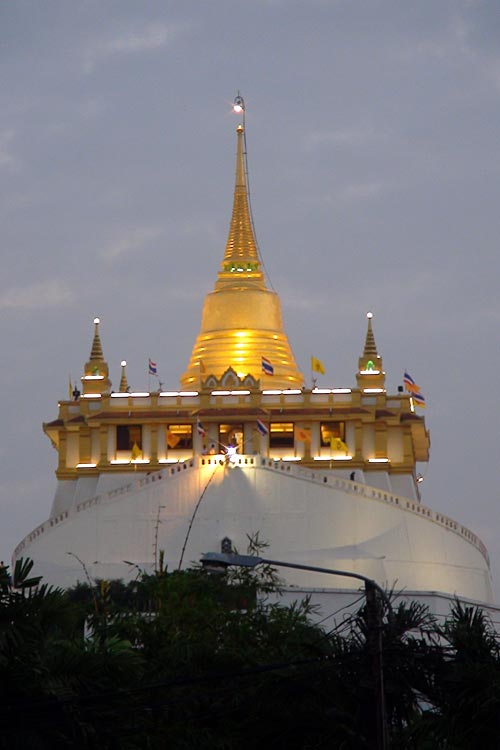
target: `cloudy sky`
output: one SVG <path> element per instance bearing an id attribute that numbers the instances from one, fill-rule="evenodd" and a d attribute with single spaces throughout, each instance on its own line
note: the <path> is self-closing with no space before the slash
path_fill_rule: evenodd
<path id="1" fill-rule="evenodd" d="M 375 334 L 390 390 L 396 390 L 406 367 L 425 392 L 432 446 L 423 489 L 423 501 L 474 529 L 489 547 L 498 600 L 500 596 L 500 522 L 498 481 L 499 407 L 496 393 L 499 363 L 500 7 L 498 0 L 257 0 L 170 1 L 92 0 L 0 1 L 0 218 L 1 234 L 0 317 L 3 438 L 0 444 L 0 555 L 7 560 L 17 542 L 48 515 L 55 484 L 56 456 L 40 426 L 57 416 L 57 400 L 67 395 L 68 374 L 79 377 L 90 350 L 93 317 L 100 315 L 103 346 L 115 385 L 119 382 L 120 359 L 127 358 L 129 382 L 135 390 L 147 387 L 147 358 L 156 359 L 165 387 L 176 389 L 198 331 L 203 295 L 212 288 L 225 245 L 233 192 L 236 121 L 230 103 L 239 89 L 245 98 L 252 202 L 259 243 L 271 281 L 281 296 L 286 329 L 301 369 L 307 372 L 311 353 L 328 367 L 320 385 L 352 387 L 366 328 L 366 312 L 373 309 Z"/>

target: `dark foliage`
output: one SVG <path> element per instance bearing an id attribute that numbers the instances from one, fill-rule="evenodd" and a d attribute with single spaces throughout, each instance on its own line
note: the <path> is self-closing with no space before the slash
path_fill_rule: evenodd
<path id="1" fill-rule="evenodd" d="M 101 581 L 64 591 L 48 587 L 30 576 L 32 563 L 19 560 L 10 580 L 7 570 L 0 570 L 0 748 L 132 750 L 165 748 L 227 750 L 259 747 L 358 750 L 375 747 L 373 651 L 370 645 L 373 627 L 366 606 L 329 633 L 311 623 L 309 602 L 290 607 L 266 604 L 265 594 L 279 584 L 273 569 L 237 570 L 227 577 L 211 577 L 200 569 L 170 573 L 160 569 L 156 575 L 143 575 L 131 583 Z M 498 747 L 500 704 L 500 652 L 497 638 L 482 611 L 456 603 L 448 621 L 438 624 L 423 606 L 413 602 L 384 613 L 382 632 L 386 704 L 391 748 L 399 750 L 460 750 Z"/>

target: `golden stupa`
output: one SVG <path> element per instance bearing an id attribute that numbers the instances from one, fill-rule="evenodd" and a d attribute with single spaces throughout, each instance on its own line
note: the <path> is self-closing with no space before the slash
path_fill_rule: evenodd
<path id="1" fill-rule="evenodd" d="M 232 216 L 224 258 L 213 290 L 205 298 L 200 332 L 195 342 L 187 370 L 180 378 L 182 389 L 199 388 L 210 375 L 218 379 L 231 367 L 241 380 L 248 375 L 263 385 L 272 383 L 273 388 L 295 388 L 303 386 L 304 380 L 297 366 L 287 337 L 284 331 L 279 296 L 266 286 L 250 214 L 244 155 L 244 127 L 240 124 L 237 128 L 237 148 L 236 175 Z M 263 358 L 268 372 L 271 367 L 274 375 L 268 375 L 263 368 Z"/>

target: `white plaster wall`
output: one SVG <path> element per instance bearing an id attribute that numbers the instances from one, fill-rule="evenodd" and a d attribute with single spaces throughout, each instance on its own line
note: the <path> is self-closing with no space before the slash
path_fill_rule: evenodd
<path id="1" fill-rule="evenodd" d="M 131 492 L 101 497 L 99 503 L 79 511 L 73 506 L 68 519 L 42 533 L 19 553 L 35 558 L 39 572 L 50 572 L 51 582 L 58 583 L 53 568 L 57 565 L 60 574 L 71 563 L 67 552 L 72 551 L 95 568 L 99 577 L 117 569 L 123 577 L 133 577 L 136 573 L 122 562 L 127 559 L 142 567 L 152 565 L 154 534 L 158 509 L 161 505 L 158 545 L 163 549 L 170 569 L 178 567 L 185 544 L 183 565 L 198 560 L 204 552 L 219 551 L 221 539 L 227 535 L 241 552 L 246 550 L 247 534 L 259 533 L 269 544 L 268 557 L 358 572 L 391 587 L 441 592 L 492 602 L 491 581 L 487 565 L 480 551 L 462 537 L 426 517 L 389 502 L 359 495 L 366 486 L 346 481 L 344 490 L 323 482 L 323 472 L 315 472 L 315 482 L 300 477 L 294 468 L 281 464 L 277 470 L 263 467 L 258 456 L 256 464 L 233 468 L 208 461 L 198 469 L 182 464 L 167 468 L 158 474 L 137 479 Z M 321 575 L 287 570 L 285 580 L 294 585 L 313 587 L 322 586 Z M 348 579 L 339 579 L 339 588 L 352 588 Z M 189 537 L 187 527 L 196 512 Z M 195 505 L 206 490 L 197 510 Z M 89 483 L 89 498 L 94 493 Z"/>

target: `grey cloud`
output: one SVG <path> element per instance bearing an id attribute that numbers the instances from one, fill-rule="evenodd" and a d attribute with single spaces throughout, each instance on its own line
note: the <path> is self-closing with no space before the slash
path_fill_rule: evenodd
<path id="1" fill-rule="evenodd" d="M 33 283 L 23 286 L 11 287 L 0 292 L 0 309 L 23 310 L 32 310 L 55 307 L 65 306 L 73 302 L 75 298 L 73 293 L 69 287 L 65 282 L 57 280 L 48 280 Z"/>
<path id="2" fill-rule="evenodd" d="M 102 257 L 106 262 L 111 262 L 124 255 L 139 251 L 163 234 L 163 230 L 158 227 L 135 227 L 120 231 L 108 242 L 101 252 Z"/>
<path id="3" fill-rule="evenodd" d="M 145 25 L 141 30 L 132 30 L 125 32 L 120 35 L 94 41 L 87 46 L 83 53 L 83 68 L 85 73 L 92 73 L 98 65 L 113 57 L 157 50 L 166 46 L 173 37 L 176 32 L 175 28 L 162 23 Z"/>

